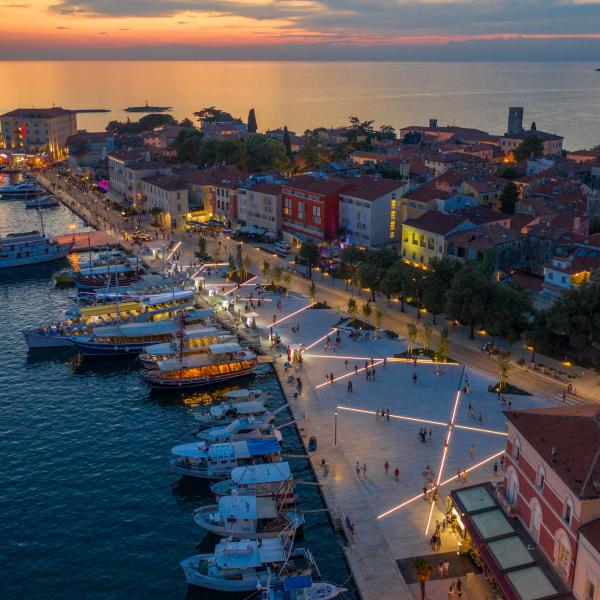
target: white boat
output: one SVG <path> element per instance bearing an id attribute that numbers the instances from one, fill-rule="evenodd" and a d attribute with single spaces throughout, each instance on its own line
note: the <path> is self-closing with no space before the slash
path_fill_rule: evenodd
<path id="1" fill-rule="evenodd" d="M 189 328 L 184 331 L 182 336 L 169 342 L 165 342 L 148 346 L 140 356 L 140 360 L 146 368 L 156 368 L 158 362 L 163 360 L 208 352 L 208 345 L 236 342 L 236 338 L 232 334 L 213 327 L 212 328 L 196 329 Z"/>
<path id="2" fill-rule="evenodd" d="M 196 436 L 200 439 L 212 443 L 218 443 L 236 441 L 248 439 L 265 439 L 274 436 L 281 442 L 281 433 L 271 424 L 272 416 L 268 418 L 260 417 L 248 416 L 236 419 L 231 423 L 225 426 L 217 427 L 213 427 L 200 431 Z"/>
<path id="3" fill-rule="evenodd" d="M 50 196 L 39 196 L 36 198 L 32 198 L 24 200 L 25 207 L 29 209 L 55 207 L 60 205 L 60 201 L 56 197 Z"/>
<path id="4" fill-rule="evenodd" d="M 222 537 L 231 537 L 237 539 L 263 539 L 276 537 L 280 534 L 292 536 L 304 526 L 304 516 L 296 510 L 282 510 L 274 498 L 257 497 L 253 495 L 240 495 L 236 493 L 229 496 L 218 497 L 218 504 L 198 508 L 194 513 L 194 520 L 196 524 L 208 531 Z"/>
<path id="5" fill-rule="evenodd" d="M 9 234 L 5 237 L 0 237 L 0 268 L 11 268 L 54 261 L 65 258 L 69 253 L 72 247 L 72 243 L 59 243 L 50 237 L 37 231 Z"/>
<path id="6" fill-rule="evenodd" d="M 120 324 L 112 326 L 105 326 L 94 329 L 89 336 L 77 336 L 74 341 L 82 356 L 103 356 L 132 355 L 142 353 L 148 346 L 165 341 L 174 341 L 180 333 L 188 329 L 193 331 L 205 329 L 205 321 L 213 316 L 204 309 L 194 309 L 183 312 L 176 318 L 149 322 Z"/>
<path id="7" fill-rule="evenodd" d="M 181 475 L 204 479 L 227 479 L 236 467 L 258 463 L 271 463 L 280 460 L 281 447 L 279 441 L 274 437 L 263 440 L 248 440 L 229 443 L 211 444 L 204 441 L 184 444 L 174 447 L 171 452 L 176 456 L 170 463 L 174 470 Z"/>
<path id="8" fill-rule="evenodd" d="M 269 395 L 268 393 L 264 393 L 259 389 L 249 389 L 241 388 L 239 389 L 232 390 L 226 393 L 226 397 L 228 401 L 233 402 L 249 401 L 263 399 L 266 401 L 266 399 Z"/>
<path id="9" fill-rule="evenodd" d="M 238 343 L 210 344 L 206 353 L 191 355 L 159 361 L 155 368 L 142 370 L 142 377 L 153 387 L 168 389 L 178 389 L 193 388 L 211 385 L 250 375 L 257 368 L 257 360 L 255 352 L 243 349 Z"/>
<path id="10" fill-rule="evenodd" d="M 277 462 L 268 464 L 257 464 L 236 468 L 231 471 L 231 479 L 220 481 L 211 484 L 211 490 L 217 497 L 230 495 L 235 491 L 240 494 L 246 495 L 250 494 L 259 497 L 276 497 L 280 503 L 292 506 L 295 502 L 294 483 L 288 462 Z"/>
<path id="11" fill-rule="evenodd" d="M 210 406 L 207 410 L 194 414 L 194 418 L 206 426 L 230 422 L 241 416 L 262 416 L 264 419 L 269 418 L 270 414 L 265 404 L 265 400 L 254 400 L 246 402 L 224 402 Z"/>
<path id="12" fill-rule="evenodd" d="M 137 323 L 168 318 L 175 311 L 189 307 L 193 305 L 193 296 L 189 297 L 176 298 L 175 302 L 170 301 L 159 303 L 147 303 L 136 301 L 130 301 L 101 304 L 85 307 L 75 306 L 65 310 L 65 319 L 51 324 L 24 331 L 24 335 L 29 348 L 46 348 L 72 346 L 77 338 L 89 336 L 95 328 L 125 323 Z"/>
<path id="13" fill-rule="evenodd" d="M 3 199 L 20 199 L 35 196 L 44 192 L 39 187 L 35 181 L 25 181 L 18 184 L 0 187 L 0 197 Z"/>
<path id="14" fill-rule="evenodd" d="M 283 581 L 268 585 L 267 588 L 261 591 L 261 600 L 321 600 L 325 598 L 333 598 L 347 590 L 330 583 L 321 581 L 314 581 L 310 575 L 292 575 L 284 578 Z"/>
<path id="15" fill-rule="evenodd" d="M 224 592 L 252 592 L 282 583 L 285 577 L 296 575 L 311 575 L 314 570 L 318 571 L 311 553 L 307 548 L 294 548 L 291 537 L 279 535 L 279 537 L 256 540 L 247 539 L 236 541 L 226 538 L 216 545 L 214 553 L 197 555 L 186 559 L 180 563 L 189 585 Z M 334 595 L 323 596 L 323 600 L 334 597 Z"/>

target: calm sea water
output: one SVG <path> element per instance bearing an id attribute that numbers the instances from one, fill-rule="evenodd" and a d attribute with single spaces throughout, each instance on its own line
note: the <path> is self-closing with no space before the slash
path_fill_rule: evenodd
<path id="1" fill-rule="evenodd" d="M 3 598 L 36 600 L 127 599 L 137 598 L 184 599 L 188 588 L 177 562 L 190 555 L 211 550 L 218 539 L 207 535 L 192 522 L 192 511 L 212 500 L 207 484 L 182 481 L 167 468 L 172 445 L 193 440 L 191 407 L 211 401 L 224 390 L 180 396 L 153 394 L 139 378 L 136 362 L 105 362 L 96 366 L 82 366 L 72 352 L 59 349 L 29 353 L 20 332 L 24 328 L 60 318 L 64 309 L 70 305 L 75 291 L 54 289 L 51 276 L 61 266 L 49 265 L 16 271 L 0 270 L 0 405 L 0 529 L 2 541 L 1 587 Z M 308 513 L 304 541 L 313 550 L 324 577 L 336 583 L 344 583 L 349 574 L 340 548 L 325 513 Z M 36 211 L 27 211 L 20 202 L 0 202 L 0 234 L 38 227 Z M 82 229 L 82 223 L 64 208 L 44 211 L 46 231 L 64 234 L 74 222 Z M 273 408 L 284 402 L 277 380 L 270 371 L 245 383 L 271 392 Z M 322 508 L 322 500 L 313 485 L 298 487 L 304 509 Z M 291 462 L 297 480 L 314 480 L 307 461 L 296 459 Z M 285 431 L 285 449 L 292 453 L 301 453 L 301 445 L 294 428 L 288 427 Z M 190 597 L 207 599 L 228 597 L 223 594 L 193 593 Z M 292 420 L 287 410 L 278 415 L 279 424 Z"/>
<path id="2" fill-rule="evenodd" d="M 600 143 L 597 115 L 600 111 L 600 74 L 592 63 L 436 63 L 414 62 L 296 62 L 173 61 L 165 62 L 122 61 L 73 62 L 0 62 L 0 113 L 21 106 L 48 106 L 54 104 L 69 108 L 110 108 L 112 113 L 78 115 L 80 127 L 95 130 L 103 128 L 109 119 L 125 119 L 124 107 L 148 103 L 173 107 L 173 115 L 180 119 L 203 107 L 215 105 L 245 119 L 250 107 L 255 107 L 260 130 L 287 125 L 292 130 L 302 133 L 306 128 L 343 125 L 351 114 L 397 127 L 425 123 L 429 117 L 438 118 L 440 124 L 457 124 L 485 129 L 498 134 L 505 133 L 508 105 L 525 106 L 526 126 L 535 120 L 538 128 L 563 135 L 568 149 L 587 147 Z"/>

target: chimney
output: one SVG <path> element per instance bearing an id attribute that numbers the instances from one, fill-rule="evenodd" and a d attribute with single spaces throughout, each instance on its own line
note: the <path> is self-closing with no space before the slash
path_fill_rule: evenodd
<path id="1" fill-rule="evenodd" d="M 429 129 L 434 130 L 438 129 L 437 128 L 437 119 L 430 118 L 429 121 Z"/>

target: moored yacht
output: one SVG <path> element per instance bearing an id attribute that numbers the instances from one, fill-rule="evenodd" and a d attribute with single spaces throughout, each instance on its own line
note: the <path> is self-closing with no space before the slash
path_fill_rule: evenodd
<path id="1" fill-rule="evenodd" d="M 174 340 L 148 346 L 140 356 L 140 360 L 146 368 L 156 368 L 159 361 L 208 352 L 208 346 L 212 344 L 219 344 L 232 342 L 236 342 L 235 336 L 229 333 L 213 327 L 214 328 L 194 329 L 186 329 L 181 336 Z"/>
<path id="2" fill-rule="evenodd" d="M 0 268 L 11 268 L 59 260 L 65 258 L 69 253 L 72 247 L 72 243 L 59 243 L 50 237 L 37 231 L 9 234 L 5 237 L 0 237 Z"/>
<path id="3" fill-rule="evenodd" d="M 277 498 L 279 503 L 292 506 L 295 502 L 294 483 L 288 462 L 277 462 L 268 464 L 257 464 L 236 468 L 232 470 L 230 479 L 211 484 L 211 491 L 218 497 L 232 494 L 234 490 L 243 495 L 251 494 L 260 497 L 270 497 Z"/>
<path id="4" fill-rule="evenodd" d="M 234 468 L 259 463 L 272 463 L 280 460 L 281 447 L 278 440 L 273 436 L 264 440 L 250 440 L 228 443 L 210 444 L 205 441 L 183 444 L 173 448 L 172 452 L 176 457 L 169 462 L 175 471 L 181 475 L 204 479 L 227 479 Z"/>
<path id="5" fill-rule="evenodd" d="M 30 209 L 41 208 L 45 208 L 56 207 L 60 205 L 60 201 L 56 197 L 52 196 L 39 196 L 34 198 L 26 199 L 24 203 L 26 208 Z"/>
<path id="6" fill-rule="evenodd" d="M 210 344 L 207 353 L 185 356 L 180 359 L 175 358 L 159 361 L 156 368 L 143 370 L 142 376 L 151 386 L 168 389 L 178 389 L 200 387 L 250 375 L 257 367 L 256 353 L 243 349 L 238 343 Z"/>
<path id="7" fill-rule="evenodd" d="M 296 575 L 294 576 L 288 576 L 273 584 L 268 585 L 266 589 L 262 590 L 260 600 L 322 600 L 325 598 L 333 598 L 347 590 L 328 582 L 320 581 L 314 581 L 310 575 Z"/>
<path id="8" fill-rule="evenodd" d="M 42 189 L 38 187 L 37 182 L 28 180 L 16 184 L 0 187 L 0 197 L 3 199 L 22 199 L 38 195 L 43 193 Z"/>
<path id="9" fill-rule="evenodd" d="M 251 541 L 247 539 L 236 541 L 227 538 L 217 544 L 214 553 L 197 555 L 186 559 L 180 563 L 189 585 L 224 592 L 253 592 L 282 584 L 285 578 L 292 576 L 309 576 L 314 572 L 319 573 L 313 557 L 307 548 L 294 547 L 292 539 L 287 536 L 279 535 L 278 537 Z M 327 600 L 336 596 L 339 592 L 338 588 L 332 586 L 320 599 Z"/>
<path id="10" fill-rule="evenodd" d="M 201 431 L 197 434 L 197 437 L 210 443 L 217 443 L 235 441 L 247 439 L 265 439 L 274 436 L 281 442 L 281 433 L 275 428 L 271 422 L 273 417 L 261 417 L 247 416 L 236 419 L 231 423 L 225 426 L 208 428 Z"/>
<path id="11" fill-rule="evenodd" d="M 202 423 L 203 427 L 232 422 L 239 417 L 246 416 L 259 416 L 267 420 L 272 418 L 271 414 L 266 407 L 264 400 L 252 400 L 254 401 L 232 403 L 234 402 L 224 402 L 212 405 L 205 410 L 194 414 L 194 418 Z"/>
<path id="12" fill-rule="evenodd" d="M 196 524 L 210 532 L 222 537 L 261 539 L 276 537 L 280 534 L 292 536 L 304 526 L 304 517 L 299 511 L 284 509 L 278 505 L 274 498 L 258 497 L 254 495 L 241 495 L 236 493 L 229 496 L 218 497 L 218 505 L 202 506 L 194 512 L 194 520 Z"/>
<path id="13" fill-rule="evenodd" d="M 129 262 L 124 263 L 94 267 L 78 272 L 75 278 L 75 284 L 79 290 L 91 290 L 121 286 L 127 286 L 140 280 L 144 271 L 144 269 Z"/>
<path id="14" fill-rule="evenodd" d="M 72 346 L 77 338 L 89 336 L 94 330 L 104 326 L 116 325 L 122 323 L 138 323 L 169 318 L 174 312 L 193 305 L 193 296 L 177 298 L 174 302 L 169 300 L 158 303 L 131 301 L 102 304 L 86 307 L 74 306 L 67 310 L 63 320 L 23 332 L 29 348 L 44 348 Z M 207 319 L 214 314 L 212 310 L 204 309 L 198 311 L 194 309 L 189 309 L 189 313 L 205 315 Z"/>
<path id="15" fill-rule="evenodd" d="M 207 316 L 205 310 L 185 310 L 173 319 L 136 323 L 119 324 L 114 326 L 106 326 L 94 329 L 90 336 L 79 336 L 74 340 L 82 356 L 103 356 L 132 355 L 142 353 L 145 348 L 158 342 L 172 341 L 187 328 L 191 331 L 204 329 Z"/>

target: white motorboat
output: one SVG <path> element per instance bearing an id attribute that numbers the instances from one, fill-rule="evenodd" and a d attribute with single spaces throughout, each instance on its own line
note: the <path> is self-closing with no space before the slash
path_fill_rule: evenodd
<path id="1" fill-rule="evenodd" d="M 273 463 L 281 460 L 281 449 L 279 441 L 274 437 L 262 440 L 248 440 L 228 443 L 210 444 L 205 441 L 183 444 L 173 448 L 172 453 L 176 456 L 169 463 L 179 475 L 205 479 L 227 479 L 234 468 L 257 463 Z"/>
<path id="2" fill-rule="evenodd" d="M 9 234 L 5 237 L 0 237 L 0 268 L 12 268 L 54 261 L 65 258 L 69 253 L 72 247 L 72 243 L 59 243 L 50 237 L 37 231 Z"/>
<path id="3" fill-rule="evenodd" d="M 226 397 L 228 401 L 233 402 L 237 402 L 257 400 L 262 399 L 266 400 L 269 395 L 268 393 L 264 393 L 259 389 L 234 389 L 226 393 Z"/>
<path id="4" fill-rule="evenodd" d="M 237 418 L 243 416 L 261 416 L 269 421 L 272 417 L 263 400 L 252 400 L 254 401 L 232 403 L 234 402 L 224 402 L 210 406 L 207 410 L 194 414 L 194 418 L 202 423 L 203 426 L 208 426 L 231 422 Z"/>
<path id="5" fill-rule="evenodd" d="M 36 181 L 27 180 L 14 185 L 0 187 L 0 197 L 3 199 L 22 199 L 38 195 L 43 193 L 43 189 L 39 188 Z"/>
<path id="6" fill-rule="evenodd" d="M 202 588 L 226 592 L 252 592 L 282 583 L 286 577 L 297 575 L 311 575 L 313 571 L 319 572 L 308 548 L 295 548 L 290 537 L 279 535 L 278 537 L 256 540 L 245 539 L 237 541 L 225 539 L 217 544 L 214 553 L 197 555 L 186 559 L 180 563 L 186 577 L 188 584 Z M 334 597 L 336 594 L 324 596 L 323 600 Z"/>
<path id="7" fill-rule="evenodd" d="M 295 575 L 288 576 L 274 584 L 270 584 L 267 588 L 261 591 L 261 600 L 322 600 L 325 598 L 333 598 L 348 590 L 330 583 L 321 581 L 314 581 L 310 575 Z"/>
<path id="8" fill-rule="evenodd" d="M 41 208 L 45 208 L 56 207 L 60 205 L 60 201 L 56 197 L 52 196 L 39 196 L 36 198 L 32 198 L 24 200 L 25 207 L 29 209 Z"/>
<path id="9" fill-rule="evenodd" d="M 235 492 L 244 495 L 253 495 L 257 497 L 277 498 L 278 503 L 284 504 L 289 506 L 295 503 L 294 483 L 288 462 L 275 462 L 268 464 L 257 464 L 234 468 L 231 472 L 231 479 L 220 481 L 211 484 L 211 490 L 217 497 L 230 495 Z"/>
<path id="10" fill-rule="evenodd" d="M 198 508 L 194 513 L 194 520 L 196 524 L 210 532 L 223 537 L 230 537 L 238 539 L 263 539 L 276 537 L 280 534 L 292 536 L 304 526 L 304 516 L 296 510 L 282 510 L 274 498 L 258 497 L 254 495 L 240 495 L 236 493 L 229 496 L 222 496 L 218 498 L 218 504 Z"/>
<path id="11" fill-rule="evenodd" d="M 156 368 L 159 361 L 180 357 L 204 353 L 208 352 L 208 346 L 212 344 L 220 344 L 233 342 L 237 341 L 235 336 L 218 328 L 212 327 L 213 328 L 193 329 L 185 329 L 182 335 L 170 341 L 151 345 L 146 347 L 139 357 L 145 368 Z"/>
<path id="12" fill-rule="evenodd" d="M 236 419 L 228 425 L 219 427 L 213 427 L 202 430 L 197 434 L 197 437 L 210 443 L 218 443 L 235 441 L 249 439 L 264 439 L 275 436 L 281 442 L 282 437 L 280 432 L 271 423 L 272 417 L 268 419 L 261 417 L 247 416 Z"/>

